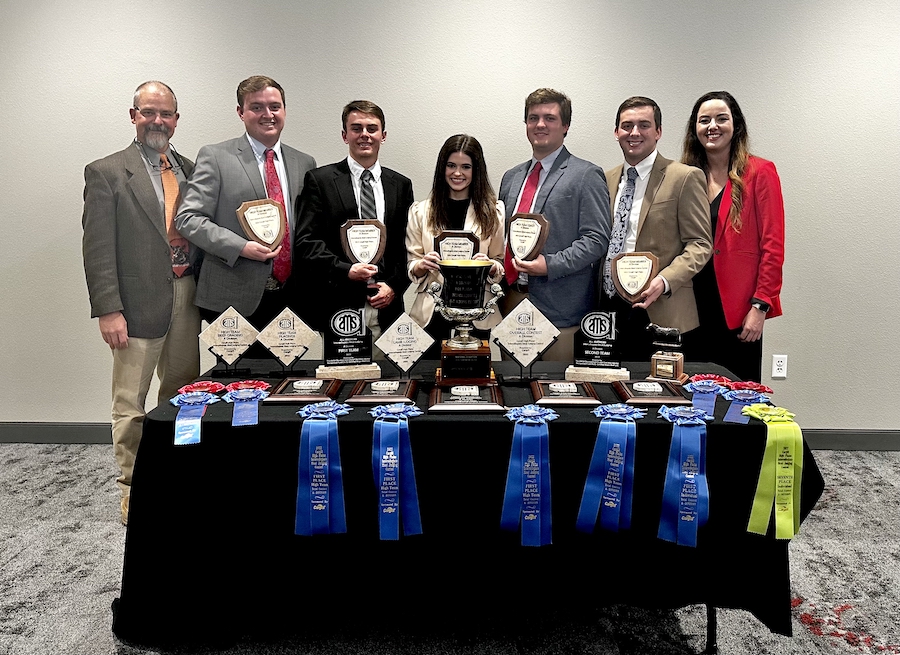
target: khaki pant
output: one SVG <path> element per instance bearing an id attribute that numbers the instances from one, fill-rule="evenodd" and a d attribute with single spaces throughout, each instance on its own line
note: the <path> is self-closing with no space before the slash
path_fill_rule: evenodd
<path id="1" fill-rule="evenodd" d="M 198 336 L 200 329 L 200 317 L 194 302 L 196 286 L 191 276 L 174 280 L 174 292 L 172 320 L 166 336 L 152 339 L 129 337 L 128 348 L 113 350 L 112 405 L 112 436 L 115 457 L 121 473 L 117 479 L 123 498 L 129 495 L 135 458 L 141 438 L 145 409 L 145 402 L 155 369 L 160 380 L 158 403 L 163 404 L 176 394 L 178 388 L 193 381 L 199 374 L 199 355 Z"/>

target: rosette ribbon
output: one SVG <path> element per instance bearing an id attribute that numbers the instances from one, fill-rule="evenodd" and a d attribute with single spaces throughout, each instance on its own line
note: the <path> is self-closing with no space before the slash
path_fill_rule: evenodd
<path id="1" fill-rule="evenodd" d="M 424 413 L 415 406 L 401 403 L 375 406 L 369 412 L 374 418 L 372 460 L 373 473 L 379 490 L 379 534 L 381 540 L 398 540 L 400 536 L 400 525 L 402 521 L 403 535 L 408 536 L 423 534 L 417 494 L 416 480 L 409 435 L 408 419 Z"/>
<path id="2" fill-rule="evenodd" d="M 300 435 L 300 445 L 298 463 L 298 484 L 295 523 L 295 534 L 306 536 L 318 534 L 346 533 L 346 523 L 337 417 L 349 414 L 350 406 L 330 400 L 304 406 L 297 414 L 303 419 Z"/>
<path id="3" fill-rule="evenodd" d="M 658 411 L 659 417 L 674 423 L 665 480 L 658 537 L 664 540 L 696 548 L 698 528 L 706 524 L 709 513 L 709 494 L 706 476 L 706 421 L 715 420 L 713 416 L 695 407 L 680 406 L 670 408 L 664 405 Z"/>
<path id="4" fill-rule="evenodd" d="M 729 381 L 725 386 L 732 390 L 750 390 L 765 394 L 770 394 L 774 393 L 773 389 L 760 383 L 752 381 Z"/>
<path id="5" fill-rule="evenodd" d="M 599 514 L 601 528 L 615 532 L 620 529 L 629 529 L 631 524 L 636 436 L 635 420 L 645 416 L 645 411 L 633 406 L 619 403 L 599 406 L 593 410 L 594 415 L 601 418 L 588 474 L 576 523 L 576 530 L 592 534 Z"/>
<path id="6" fill-rule="evenodd" d="M 210 380 L 201 380 L 184 386 L 178 389 L 178 393 L 203 392 L 218 393 L 225 390 L 225 386 L 219 382 Z"/>
<path id="7" fill-rule="evenodd" d="M 692 399 L 692 403 L 694 407 L 701 409 L 709 414 L 714 414 L 716 401 L 717 396 L 725 393 L 728 389 L 718 382 L 710 379 L 708 380 L 701 380 L 684 385 L 684 389 L 693 394 Z"/>
<path id="8" fill-rule="evenodd" d="M 268 390 L 271 386 L 270 384 L 264 381 L 256 380 L 244 380 L 230 383 L 224 388 L 230 392 L 243 389 L 258 389 L 264 391 Z"/>
<path id="9" fill-rule="evenodd" d="M 233 409 L 232 426 L 235 427 L 253 425 L 258 425 L 258 403 L 269 395 L 268 391 L 252 388 L 247 388 L 243 389 L 236 389 L 225 394 L 222 399 L 234 405 Z"/>
<path id="10" fill-rule="evenodd" d="M 519 408 L 514 408 L 505 414 L 508 419 L 515 422 L 509 466 L 500 525 L 502 530 L 517 531 L 521 521 L 521 545 L 526 546 L 539 546 L 552 544 L 552 525 L 548 422 L 558 418 L 558 414 L 544 406 L 526 405 Z"/>
<path id="11" fill-rule="evenodd" d="M 195 392 L 181 393 L 170 399 L 170 403 L 179 408 L 175 423 L 174 445 L 184 445 L 200 443 L 201 433 L 201 419 L 206 410 L 206 406 L 220 401 L 219 397 L 210 392 Z"/>
<path id="12" fill-rule="evenodd" d="M 711 381 L 715 382 L 723 386 L 728 386 L 731 384 L 731 380 L 724 376 L 716 374 L 696 374 L 690 377 L 690 382 Z"/>
<path id="13" fill-rule="evenodd" d="M 724 418 L 725 422 L 744 424 L 749 423 L 749 415 L 743 414 L 743 408 L 752 404 L 767 404 L 771 401 L 767 396 L 754 390 L 748 389 L 734 389 L 726 392 L 723 396 L 726 400 L 732 401 Z"/>
<path id="14" fill-rule="evenodd" d="M 743 407 L 744 414 L 764 421 L 767 425 L 767 437 L 761 470 L 747 528 L 750 533 L 766 535 L 774 506 L 775 512 L 775 535 L 777 539 L 790 539 L 799 532 L 800 520 L 800 486 L 803 464 L 803 441 L 801 429 L 793 419 L 795 415 L 784 408 L 761 404 L 754 404 Z"/>

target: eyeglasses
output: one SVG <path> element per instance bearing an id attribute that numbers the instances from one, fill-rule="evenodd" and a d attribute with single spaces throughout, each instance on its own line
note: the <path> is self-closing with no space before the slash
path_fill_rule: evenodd
<path id="1" fill-rule="evenodd" d="M 163 120 L 170 120 L 176 117 L 176 112 L 166 110 L 160 111 L 147 108 L 142 109 L 136 106 L 135 105 L 134 110 L 140 113 L 144 118 L 152 120 L 158 116 Z"/>

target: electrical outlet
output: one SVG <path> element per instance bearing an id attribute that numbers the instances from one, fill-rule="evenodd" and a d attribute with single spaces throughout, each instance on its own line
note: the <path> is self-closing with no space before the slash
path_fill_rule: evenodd
<path id="1" fill-rule="evenodd" d="M 780 355 L 776 354 L 772 356 L 772 370 L 771 377 L 774 379 L 787 379 L 787 355 Z"/>

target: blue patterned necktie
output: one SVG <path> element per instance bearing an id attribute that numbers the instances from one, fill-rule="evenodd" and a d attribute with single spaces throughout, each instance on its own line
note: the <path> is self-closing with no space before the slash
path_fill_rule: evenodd
<path id="1" fill-rule="evenodd" d="M 608 251 L 604 267 L 604 292 L 611 298 L 615 293 L 615 287 L 611 275 L 611 263 L 615 256 L 623 251 L 631 212 L 637 174 L 636 168 L 630 166 L 627 171 L 627 181 L 617 207 L 613 229 L 610 239 Z"/>
<path id="2" fill-rule="evenodd" d="M 372 173 L 369 169 L 365 169 L 362 173 L 361 177 L 360 198 L 360 215 L 362 219 L 377 219 L 377 214 L 372 183 L 374 177 Z"/>

